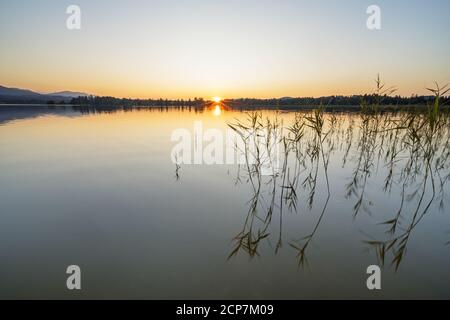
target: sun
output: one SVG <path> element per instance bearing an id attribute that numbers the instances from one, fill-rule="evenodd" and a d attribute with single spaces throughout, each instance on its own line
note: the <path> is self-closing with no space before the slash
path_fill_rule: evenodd
<path id="1" fill-rule="evenodd" d="M 213 101 L 217 103 L 220 103 L 222 100 L 222 98 L 217 96 L 215 97 L 213 97 Z"/>

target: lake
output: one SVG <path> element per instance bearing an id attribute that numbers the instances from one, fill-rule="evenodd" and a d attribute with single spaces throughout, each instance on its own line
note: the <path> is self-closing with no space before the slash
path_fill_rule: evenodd
<path id="1" fill-rule="evenodd" d="M 128 109 L 31 106 L 0 106 L 0 298 L 117 299 L 313 299 L 450 298 L 450 186 L 450 117 L 446 115 L 431 119 L 416 113 L 301 112 L 264 110 L 248 112 L 217 107 L 205 109 L 171 108 L 132 108 Z M 227 161 L 224 150 L 222 161 L 193 163 L 199 140 L 205 150 L 209 137 L 201 137 L 210 129 L 225 140 L 227 132 L 233 132 L 244 140 L 235 145 L 240 161 Z M 262 137 L 264 132 L 277 132 L 276 166 L 263 171 L 265 154 L 253 146 L 255 136 Z M 174 141 L 174 132 L 191 133 L 192 154 L 179 154 L 193 161 L 173 161 L 173 149 L 181 140 Z M 68 265 L 81 266 L 82 291 L 69 291 L 66 287 Z M 368 290 L 366 269 L 371 265 L 381 266 L 382 290 Z"/>

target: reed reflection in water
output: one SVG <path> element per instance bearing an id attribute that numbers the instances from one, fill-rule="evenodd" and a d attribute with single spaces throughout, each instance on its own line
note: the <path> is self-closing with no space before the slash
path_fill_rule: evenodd
<path id="1" fill-rule="evenodd" d="M 397 271 L 405 256 L 410 239 L 419 223 L 424 219 L 434 204 L 443 212 L 448 204 L 448 181 L 450 177 L 450 125 L 448 112 L 442 112 L 438 95 L 436 101 L 425 110 L 414 112 L 381 113 L 375 106 L 364 106 L 360 114 L 324 114 L 322 107 L 312 112 L 296 113 L 291 124 L 265 117 L 259 112 L 249 113 L 247 119 L 229 125 L 240 137 L 257 136 L 263 131 L 273 131 L 281 127 L 282 167 L 280 172 L 269 177 L 262 176 L 260 165 L 263 161 L 254 139 L 244 138 L 245 150 L 240 150 L 244 156 L 258 159 L 240 168 L 237 173 L 236 182 L 250 182 L 253 193 L 248 202 L 248 209 L 242 229 L 234 239 L 234 244 L 229 259 L 243 251 L 251 257 L 259 256 L 258 248 L 262 241 L 270 237 L 269 226 L 273 223 L 279 224 L 274 251 L 278 252 L 285 242 L 296 251 L 299 267 L 308 263 L 307 254 L 314 237 L 320 236 L 320 224 L 326 216 L 330 198 L 337 190 L 331 190 L 328 171 L 330 159 L 337 160 L 336 154 L 340 155 L 342 169 L 351 168 L 352 174 L 342 184 L 340 192 L 345 189 L 345 198 L 353 204 L 353 216 L 355 220 L 362 214 L 377 212 L 377 205 L 367 194 L 368 187 L 390 195 L 400 193 L 398 204 L 387 212 L 389 218 L 379 220 L 379 227 L 385 231 L 385 235 L 379 238 L 366 233 L 363 241 L 367 248 L 375 253 L 380 264 L 384 265 L 387 260 Z M 288 214 L 307 214 L 315 205 L 320 208 L 318 217 L 310 232 L 291 239 L 283 238 L 283 215 Z M 327 194 L 321 203 L 315 200 L 319 182 L 325 185 L 318 187 Z"/>

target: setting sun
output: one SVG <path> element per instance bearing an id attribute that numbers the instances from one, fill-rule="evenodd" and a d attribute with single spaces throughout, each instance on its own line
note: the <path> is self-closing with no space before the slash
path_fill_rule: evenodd
<path id="1" fill-rule="evenodd" d="M 214 102 L 218 103 L 221 102 L 222 99 L 221 98 L 216 96 L 216 97 L 213 98 Z"/>

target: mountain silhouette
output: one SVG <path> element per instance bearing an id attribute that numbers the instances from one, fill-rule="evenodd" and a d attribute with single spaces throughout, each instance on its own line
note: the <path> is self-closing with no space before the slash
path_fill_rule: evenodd
<path id="1" fill-rule="evenodd" d="M 82 96 L 88 96 L 88 94 L 79 92 L 65 91 L 47 94 L 39 93 L 30 90 L 17 88 L 11 88 L 0 85 L 0 103 L 58 103 L 63 102 L 65 103 L 70 102 L 71 98 L 76 98 Z"/>
<path id="2" fill-rule="evenodd" d="M 85 96 L 90 96 L 90 94 L 85 93 L 81 92 L 65 91 L 60 91 L 62 92 L 57 92 L 48 94 L 48 95 L 59 96 L 74 98 Z"/>

